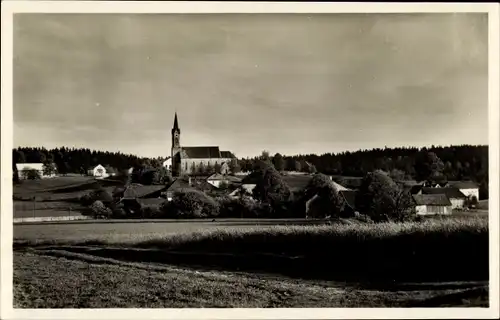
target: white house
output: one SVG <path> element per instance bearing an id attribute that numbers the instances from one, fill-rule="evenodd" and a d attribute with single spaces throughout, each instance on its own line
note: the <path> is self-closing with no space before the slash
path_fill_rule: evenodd
<path id="1" fill-rule="evenodd" d="M 169 157 L 164 161 L 163 160 L 162 166 L 168 169 L 169 170 L 171 170 L 172 166 L 172 159 L 173 158 Z"/>
<path id="2" fill-rule="evenodd" d="M 240 183 L 241 179 L 237 177 L 233 176 L 225 175 L 217 173 L 213 174 L 207 178 L 207 182 L 214 186 L 218 188 L 224 183 L 228 184 Z"/>
<path id="3" fill-rule="evenodd" d="M 27 174 L 25 174 L 29 171 L 34 170 L 38 172 L 41 178 L 47 178 L 54 177 L 56 173 L 48 174 L 50 175 L 44 174 L 44 164 L 42 163 L 19 163 L 15 165 L 18 172 L 18 175 L 20 179 L 25 179 L 27 178 Z"/>
<path id="4" fill-rule="evenodd" d="M 106 168 L 100 164 L 96 166 L 88 171 L 88 173 L 91 177 L 92 176 L 99 178 L 104 178 L 109 177 L 109 173 L 108 175 Z"/>
<path id="5" fill-rule="evenodd" d="M 463 193 L 466 197 L 471 198 L 475 196 L 477 200 L 480 200 L 479 195 L 479 188 L 477 184 L 471 181 L 449 181 L 447 186 L 459 189 L 461 193 Z"/>
<path id="6" fill-rule="evenodd" d="M 234 199 L 239 198 L 242 191 L 250 195 L 252 194 L 254 187 L 255 189 L 256 184 L 242 184 L 239 188 L 233 191 L 228 196 Z"/>
<path id="7" fill-rule="evenodd" d="M 412 196 L 415 204 L 416 214 L 419 215 L 452 215 L 452 204 L 445 194 L 416 194 Z"/>

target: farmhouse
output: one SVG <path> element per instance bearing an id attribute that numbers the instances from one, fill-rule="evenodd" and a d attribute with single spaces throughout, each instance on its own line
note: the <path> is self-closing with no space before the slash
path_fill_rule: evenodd
<path id="1" fill-rule="evenodd" d="M 100 164 L 98 164 L 98 165 L 88 171 L 88 175 L 93 176 L 99 178 L 104 178 L 109 177 L 109 175 L 105 167 Z"/>
<path id="2" fill-rule="evenodd" d="M 452 205 L 450 201 L 445 194 L 416 194 L 412 196 L 414 201 L 417 215 L 436 215 L 440 214 L 444 215 L 448 215 L 452 214 Z"/>
<path id="3" fill-rule="evenodd" d="M 172 136 L 172 146 L 171 150 L 172 168 L 172 172 L 173 176 L 180 176 L 184 174 L 196 174 L 202 167 L 222 165 L 226 164 L 222 172 L 226 174 L 229 169 L 227 163 L 237 158 L 229 151 L 220 151 L 218 146 L 201 146 L 185 147 L 180 145 L 180 135 L 181 133 L 178 122 L 177 113 L 175 113 L 174 124 L 171 132 Z"/>
<path id="4" fill-rule="evenodd" d="M 28 179 L 29 175 L 28 173 L 31 171 L 36 171 L 42 179 L 43 178 L 48 178 L 53 177 L 56 175 L 53 173 L 48 175 L 44 173 L 44 167 L 43 163 L 19 163 L 15 165 L 20 179 Z"/>
<path id="5" fill-rule="evenodd" d="M 459 189 L 455 188 L 431 188 L 425 187 L 421 189 L 420 194 L 424 194 L 428 195 L 433 194 L 441 194 L 446 196 L 450 201 L 453 209 L 459 208 L 463 208 L 465 203 L 466 197 Z"/>
<path id="6" fill-rule="evenodd" d="M 448 181 L 447 187 L 451 187 L 459 189 L 461 193 L 462 193 L 467 197 L 476 197 L 477 200 L 481 200 L 479 198 L 479 188 L 477 184 L 471 181 Z"/>

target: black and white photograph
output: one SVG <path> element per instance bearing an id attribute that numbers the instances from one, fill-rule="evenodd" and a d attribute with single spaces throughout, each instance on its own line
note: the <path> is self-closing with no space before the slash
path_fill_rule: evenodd
<path id="1" fill-rule="evenodd" d="M 200 309 L 200 317 L 211 309 L 250 308 L 240 316 L 251 319 L 252 309 L 311 308 L 378 308 L 432 309 L 460 317 L 453 309 L 475 310 L 485 318 L 498 315 L 498 118 L 498 88 L 491 85 L 499 70 L 491 70 L 491 53 L 498 45 L 498 4 L 428 10 L 383 10 L 382 2 L 371 11 L 310 9 L 295 12 L 284 3 L 267 12 L 260 10 L 225 11 L 222 2 L 208 13 L 191 5 L 192 12 L 159 9 L 162 1 L 134 10 L 109 10 L 128 4 L 108 3 L 104 11 L 95 0 L 78 9 L 64 9 L 62 0 L 42 9 L 17 11 L 9 0 L 9 17 L 2 20 L 2 39 L 7 34 L 10 48 L 2 50 L 2 280 L 12 283 L 2 289 L 2 302 L 13 310 L 64 309 Z M 9 91 L 10 102 L 4 103 L 4 92 Z"/>

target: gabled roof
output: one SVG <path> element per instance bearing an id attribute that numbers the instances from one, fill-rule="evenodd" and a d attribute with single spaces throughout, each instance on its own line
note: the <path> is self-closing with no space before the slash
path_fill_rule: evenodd
<path id="1" fill-rule="evenodd" d="M 466 196 L 457 188 L 433 188 L 425 187 L 423 188 L 422 189 L 422 194 L 442 194 L 446 195 L 449 199 L 459 199 L 466 198 Z"/>
<path id="2" fill-rule="evenodd" d="M 229 158 L 233 159 L 236 158 L 234 154 L 229 151 L 220 151 L 220 154 L 221 158 Z"/>
<path id="3" fill-rule="evenodd" d="M 233 182 L 241 182 L 242 180 L 243 179 L 234 176 L 228 175 L 223 175 L 219 173 L 215 173 L 208 177 L 207 180 L 214 181 L 223 181 L 225 180 Z"/>
<path id="4" fill-rule="evenodd" d="M 352 208 L 353 209 L 355 209 L 355 203 L 356 193 L 358 192 L 351 190 L 347 190 L 343 191 L 340 191 L 339 194 L 343 196 L 348 206 Z"/>
<path id="5" fill-rule="evenodd" d="M 447 196 L 443 194 L 420 194 L 418 195 L 414 195 L 412 196 L 414 200 L 417 205 L 425 205 L 444 206 L 451 206 L 451 203 Z"/>
<path id="6" fill-rule="evenodd" d="M 131 184 L 125 189 L 123 197 L 126 198 L 138 198 L 145 197 L 149 195 L 167 188 L 163 185 L 149 185 Z"/>
<path id="7" fill-rule="evenodd" d="M 198 159 L 203 158 L 221 158 L 221 155 L 218 146 L 200 146 L 198 147 L 182 147 L 182 150 L 188 158 Z"/>
<path id="8" fill-rule="evenodd" d="M 43 170 L 43 163 L 20 163 L 16 164 L 17 171 L 28 170 Z"/>
<path id="9" fill-rule="evenodd" d="M 454 187 L 460 189 L 473 189 L 478 188 L 478 185 L 475 183 L 471 181 L 448 181 L 448 185 L 451 187 Z"/>
<path id="10" fill-rule="evenodd" d="M 174 182 L 170 184 L 166 190 L 166 191 L 171 192 L 179 191 L 183 189 L 190 189 L 192 188 L 189 183 L 189 182 L 181 178 L 177 178 Z"/>

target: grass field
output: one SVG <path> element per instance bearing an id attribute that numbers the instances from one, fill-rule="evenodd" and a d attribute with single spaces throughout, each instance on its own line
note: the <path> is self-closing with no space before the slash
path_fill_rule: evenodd
<path id="1" fill-rule="evenodd" d="M 169 266 L 146 263 L 126 263 L 115 260 L 82 255 L 69 255 L 56 257 L 31 253 L 16 253 L 14 257 L 14 308 L 170 308 L 193 307 L 343 307 L 409 307 L 422 305 L 429 301 L 435 306 L 464 305 L 464 298 L 469 300 L 468 306 L 486 307 L 488 303 L 484 290 L 475 283 L 464 286 L 432 287 L 418 287 L 411 290 L 404 288 L 392 291 L 365 289 L 340 283 L 315 282 L 279 277 L 221 271 L 204 271 L 176 268 Z M 481 291 L 469 293 L 471 289 L 477 291 L 478 286 Z"/>
<path id="2" fill-rule="evenodd" d="M 15 248 L 14 264 L 15 302 L 18 307 L 287 307 L 338 307 L 439 306 L 488 306 L 487 219 L 470 219 L 450 218 L 420 223 L 363 225 L 359 224 L 324 226 L 269 226 L 264 222 L 257 226 L 255 221 L 140 223 L 82 223 L 14 226 Z M 428 265 L 432 266 L 434 278 L 417 276 Z M 408 282 L 431 282 L 431 284 L 407 285 Z"/>
<path id="3" fill-rule="evenodd" d="M 14 203 L 13 212 L 14 218 L 34 217 L 54 217 L 68 215 L 71 207 L 71 215 L 80 215 L 80 211 L 83 207 L 78 203 L 78 199 L 97 187 L 101 184 L 93 178 L 84 176 L 72 175 L 74 176 L 65 176 L 47 179 L 22 181 L 22 183 L 14 185 L 13 190 Z M 35 196 L 37 202 L 32 201 Z M 35 212 L 32 211 L 34 206 Z M 106 187 L 109 189 L 113 187 Z"/>

